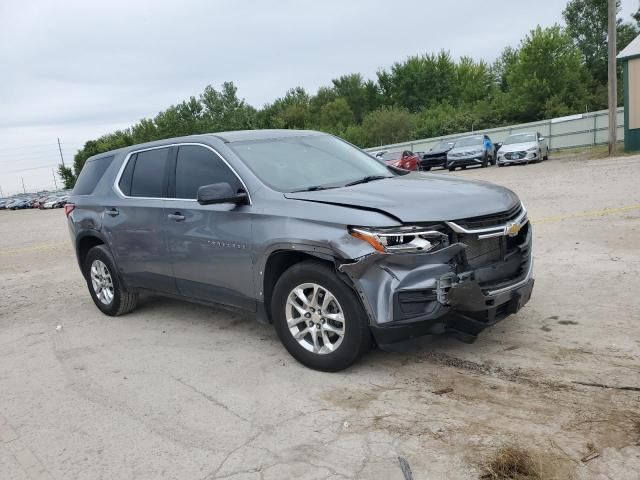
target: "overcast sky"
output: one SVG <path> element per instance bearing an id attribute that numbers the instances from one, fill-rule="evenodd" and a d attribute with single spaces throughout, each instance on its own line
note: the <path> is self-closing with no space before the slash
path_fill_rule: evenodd
<path id="1" fill-rule="evenodd" d="M 224 81 L 234 81 L 240 96 L 257 108 L 281 95 L 289 88 L 299 85 L 311 93 L 341 74 L 359 72 L 372 79 L 378 69 L 415 54 L 447 50 L 456 58 L 465 54 L 492 62 L 506 45 L 516 45 L 531 28 L 559 23 L 566 0 L 482 0 L 303 0 L 173 0 L 112 0 L 104 1 L 74 0 L 0 0 L 0 187 L 5 195 L 22 191 L 21 176 L 28 191 L 54 187 L 52 171 L 60 160 L 55 138 L 60 137 L 66 162 L 71 163 L 74 154 L 86 140 L 130 125 L 192 95 L 198 95 L 208 83 L 217 88 Z M 638 5 L 638 0 L 623 0 L 623 16 L 626 21 Z"/>

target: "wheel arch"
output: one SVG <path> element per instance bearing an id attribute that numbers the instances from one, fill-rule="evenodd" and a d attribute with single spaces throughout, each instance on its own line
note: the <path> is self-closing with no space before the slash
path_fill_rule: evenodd
<path id="1" fill-rule="evenodd" d="M 81 270 L 84 275 L 83 267 L 85 260 L 90 249 L 99 245 L 108 245 L 107 241 L 102 235 L 95 231 L 87 231 L 78 235 L 76 239 L 76 256 Z"/>
<path id="2" fill-rule="evenodd" d="M 303 261 L 310 260 L 318 260 L 332 265 L 335 269 L 338 277 L 344 280 L 344 276 L 338 271 L 337 266 L 340 260 L 338 255 L 329 249 L 319 247 L 310 245 L 299 245 L 293 245 L 281 246 L 273 248 L 265 257 L 264 263 L 259 270 L 258 276 L 259 295 L 264 305 L 264 311 L 267 323 L 272 323 L 271 312 L 271 299 L 276 282 L 285 271 L 294 265 Z"/>

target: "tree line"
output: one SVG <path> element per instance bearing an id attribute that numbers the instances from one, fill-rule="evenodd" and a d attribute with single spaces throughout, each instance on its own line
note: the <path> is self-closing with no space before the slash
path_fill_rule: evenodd
<path id="1" fill-rule="evenodd" d="M 87 141 L 75 156 L 73 168 L 59 166 L 59 172 L 68 188 L 72 187 L 87 158 L 100 153 L 134 144 L 178 136 L 220 131 L 263 128 L 315 129 L 338 135 L 361 147 L 368 147 L 523 122 L 528 122 L 607 107 L 607 0 L 570 0 L 562 13 L 566 26 L 537 27 L 522 39 L 518 47 L 506 47 L 492 64 L 465 56 L 456 60 L 446 51 L 413 56 L 378 71 L 375 79 L 366 79 L 359 73 L 345 74 L 311 94 L 301 87 L 291 88 L 281 97 L 259 109 L 254 108 L 237 95 L 237 89 L 232 82 L 224 82 L 219 90 L 209 85 L 199 94 L 170 107 L 151 118 L 145 118 L 130 127 Z M 630 22 L 617 21 L 617 46 L 618 52 L 640 33 L 640 6 Z"/>

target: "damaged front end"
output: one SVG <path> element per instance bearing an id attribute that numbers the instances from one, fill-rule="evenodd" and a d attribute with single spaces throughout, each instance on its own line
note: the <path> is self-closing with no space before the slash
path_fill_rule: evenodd
<path id="1" fill-rule="evenodd" d="M 520 204 L 507 212 L 422 226 L 403 227 L 394 231 L 353 228 L 352 235 L 371 244 L 375 252 L 339 266 L 339 270 L 350 278 L 369 315 L 372 332 L 379 346 L 390 347 L 398 342 L 428 335 L 450 332 L 463 341 L 472 342 L 481 331 L 517 311 L 529 300 L 533 286 L 531 245 L 532 232 L 524 207 Z"/>

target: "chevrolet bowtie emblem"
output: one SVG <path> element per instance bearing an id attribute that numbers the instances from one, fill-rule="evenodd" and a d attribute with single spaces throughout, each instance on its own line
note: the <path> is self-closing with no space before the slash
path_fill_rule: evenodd
<path id="1" fill-rule="evenodd" d="M 522 226 L 519 222 L 510 222 L 506 225 L 505 230 L 505 234 L 511 237 L 515 237 L 519 232 L 521 230 Z"/>

